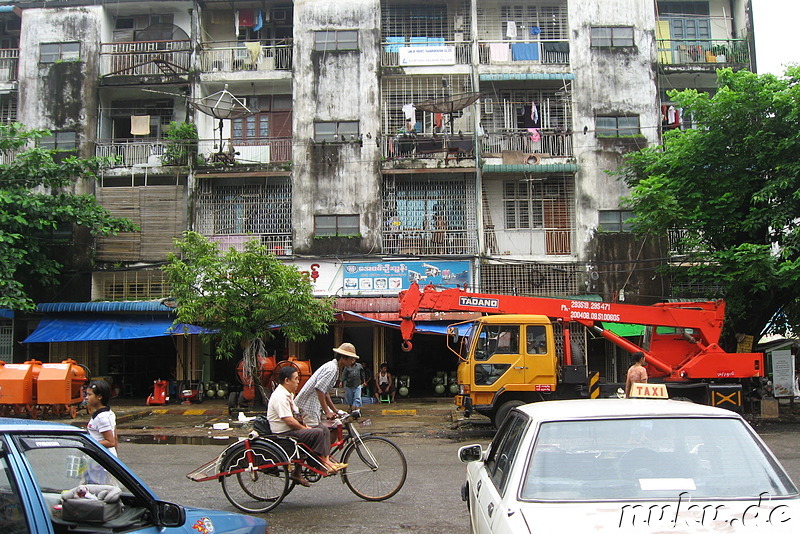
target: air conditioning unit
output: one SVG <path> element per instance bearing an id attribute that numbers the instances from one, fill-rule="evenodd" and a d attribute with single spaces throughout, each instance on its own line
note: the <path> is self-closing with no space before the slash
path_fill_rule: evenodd
<path id="1" fill-rule="evenodd" d="M 464 17 L 461 15 L 458 15 L 454 16 L 454 31 L 458 31 L 463 30 L 464 22 Z"/>

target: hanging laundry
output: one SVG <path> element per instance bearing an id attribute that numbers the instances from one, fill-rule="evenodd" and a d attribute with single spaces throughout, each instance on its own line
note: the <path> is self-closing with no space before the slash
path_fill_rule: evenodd
<path id="1" fill-rule="evenodd" d="M 235 31 L 234 35 L 237 36 L 239 35 L 240 21 L 240 14 L 238 10 L 234 12 L 234 21 Z"/>
<path id="2" fill-rule="evenodd" d="M 517 27 L 515 21 L 507 21 L 506 33 L 506 37 L 514 39 L 517 37 Z"/>
<path id="3" fill-rule="evenodd" d="M 416 123 L 416 109 L 413 103 L 409 103 L 402 106 L 402 110 L 407 121 L 410 121 L 413 127 Z"/>
<path id="4" fill-rule="evenodd" d="M 534 111 L 535 103 L 531 105 L 525 105 L 523 109 L 522 122 L 523 128 L 537 128 L 540 126 L 539 122 L 538 109 L 535 114 Z"/>
<path id="5" fill-rule="evenodd" d="M 262 28 L 263 24 L 263 13 L 261 9 L 258 9 L 256 14 L 255 23 L 253 27 L 253 31 L 258 31 Z"/>
<path id="6" fill-rule="evenodd" d="M 151 130 L 150 129 L 150 115 L 144 115 L 142 116 L 131 116 L 131 135 L 149 135 Z"/>
<path id="7" fill-rule="evenodd" d="M 489 43 L 489 58 L 491 63 L 502 62 L 506 62 L 510 61 L 510 49 L 508 43 Z"/>
<path id="8" fill-rule="evenodd" d="M 434 126 L 439 130 L 441 130 L 443 126 L 443 114 L 441 113 L 435 113 L 434 116 Z"/>
<path id="9" fill-rule="evenodd" d="M 531 119 L 533 120 L 534 124 L 538 126 L 539 124 L 539 118 L 538 109 L 535 103 L 535 102 L 532 101 L 531 106 Z"/>
<path id="10" fill-rule="evenodd" d="M 245 42 L 244 45 L 247 49 L 250 57 L 251 63 L 256 64 L 258 61 L 261 51 L 261 46 L 260 42 Z"/>
<path id="11" fill-rule="evenodd" d="M 530 138 L 532 142 L 538 142 L 542 139 L 541 138 L 540 132 L 538 128 L 528 128 L 527 131 L 531 133 Z"/>
<path id="12" fill-rule="evenodd" d="M 542 31 L 540 27 L 536 26 L 531 26 L 529 29 L 531 35 L 534 36 L 539 35 Z"/>
<path id="13" fill-rule="evenodd" d="M 240 9 L 239 12 L 239 25 L 243 27 L 253 27 L 255 24 L 255 13 L 254 9 Z"/>

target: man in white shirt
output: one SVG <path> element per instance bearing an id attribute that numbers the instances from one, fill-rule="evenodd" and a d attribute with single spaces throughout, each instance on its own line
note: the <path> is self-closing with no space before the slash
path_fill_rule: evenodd
<path id="1" fill-rule="evenodd" d="M 330 461 L 330 437 L 329 430 L 323 426 L 310 427 L 306 425 L 299 419 L 299 414 L 294 401 L 294 393 L 299 385 L 299 375 L 297 370 L 292 366 L 281 367 L 279 374 L 279 384 L 272 393 L 268 403 L 267 416 L 273 433 L 295 437 L 299 441 L 312 449 L 318 456 L 324 468 L 331 474 L 343 468 L 346 464 L 335 463 Z M 300 464 L 296 464 L 290 478 L 295 482 L 307 488 L 311 484 L 302 477 Z"/>

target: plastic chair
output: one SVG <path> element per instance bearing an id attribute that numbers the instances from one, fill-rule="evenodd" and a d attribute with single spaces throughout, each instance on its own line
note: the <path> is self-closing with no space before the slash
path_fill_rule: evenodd
<path id="1" fill-rule="evenodd" d="M 391 403 L 391 396 L 389 393 L 385 393 L 380 395 L 379 399 L 381 403 Z"/>

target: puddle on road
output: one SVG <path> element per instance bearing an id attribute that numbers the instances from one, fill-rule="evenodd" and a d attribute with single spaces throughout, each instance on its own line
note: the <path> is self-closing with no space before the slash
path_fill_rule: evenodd
<path id="1" fill-rule="evenodd" d="M 206 437 L 201 436 L 142 435 L 138 436 L 122 436 L 123 443 L 146 444 L 163 444 L 200 445 L 228 445 L 236 442 L 239 438 L 232 436 Z"/>

